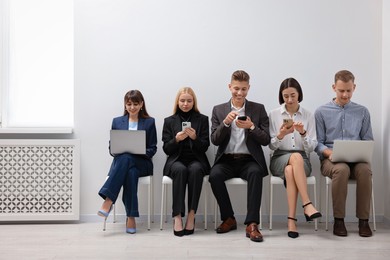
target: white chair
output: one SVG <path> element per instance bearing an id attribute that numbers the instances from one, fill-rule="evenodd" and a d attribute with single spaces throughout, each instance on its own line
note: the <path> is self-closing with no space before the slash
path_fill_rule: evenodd
<path id="1" fill-rule="evenodd" d="M 241 178 L 237 177 L 236 177 L 225 181 L 225 184 L 228 185 L 247 185 L 247 181 Z M 216 200 L 214 202 L 214 227 L 216 230 L 217 226 L 218 208 L 218 204 Z M 262 219 L 261 206 L 260 209 L 260 221 L 259 225 L 260 231 L 262 228 Z"/>
<path id="2" fill-rule="evenodd" d="M 140 177 L 138 181 L 138 185 L 148 185 L 148 230 L 150 230 L 151 226 L 151 216 L 154 216 L 154 211 L 153 206 L 154 208 L 154 202 L 153 197 L 154 195 L 153 190 L 154 192 L 153 183 L 153 175 L 149 176 Z M 113 223 L 117 222 L 116 221 L 116 217 L 115 204 L 113 204 L 112 207 L 113 219 Z M 106 218 L 104 221 L 103 227 L 103 231 L 107 230 L 106 229 Z M 107 175 L 106 180 L 108 177 Z"/>
<path id="3" fill-rule="evenodd" d="M 172 180 L 171 178 L 167 176 L 163 176 L 162 181 L 162 187 L 161 202 L 160 223 L 160 230 L 163 230 L 163 219 L 165 215 L 165 219 L 164 221 L 166 224 L 167 220 L 167 199 L 168 195 L 167 191 L 167 187 L 172 185 Z M 207 207 L 208 187 L 209 185 L 208 180 L 209 176 L 207 174 L 203 179 L 203 185 L 202 190 L 204 193 L 204 229 L 207 230 Z"/>
<path id="4" fill-rule="evenodd" d="M 270 217 L 269 230 L 272 230 L 272 226 L 273 206 L 273 186 L 276 185 L 283 185 L 284 187 L 283 179 L 279 177 L 273 176 L 271 174 L 270 179 Z M 308 177 L 307 178 L 307 185 L 313 185 L 314 197 L 313 205 L 316 206 L 317 202 L 316 182 L 316 180 L 315 176 L 310 176 Z M 314 220 L 315 224 L 315 229 L 317 232 L 318 228 L 318 219 L 316 219 Z"/>
<path id="5" fill-rule="evenodd" d="M 327 232 L 328 230 L 328 224 L 329 206 L 329 198 L 330 196 L 329 187 L 332 183 L 332 179 L 326 176 L 325 178 L 326 192 L 326 224 L 325 228 Z M 376 231 L 376 225 L 375 210 L 374 195 L 374 191 L 373 178 L 371 179 L 372 183 L 371 206 L 372 210 L 373 228 L 374 231 Z M 356 180 L 350 179 L 349 181 L 348 179 L 348 184 L 352 184 L 356 185 Z"/>

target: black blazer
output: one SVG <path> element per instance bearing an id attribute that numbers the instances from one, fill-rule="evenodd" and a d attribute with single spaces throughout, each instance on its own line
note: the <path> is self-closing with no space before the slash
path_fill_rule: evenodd
<path id="1" fill-rule="evenodd" d="M 263 169 L 263 176 L 268 175 L 268 172 L 262 146 L 266 146 L 270 143 L 269 124 L 269 120 L 264 105 L 246 100 L 245 107 L 245 114 L 250 117 L 256 128 L 251 132 L 248 128 L 245 132 L 245 140 L 248 150 L 255 160 Z M 218 105 L 213 108 L 212 114 L 211 141 L 214 145 L 218 146 L 218 150 L 216 156 L 214 164 L 217 163 L 224 153 L 229 142 L 231 133 L 231 127 L 226 127 L 223 122 L 227 114 L 231 112 L 231 100 L 227 101 L 229 102 Z"/>
<path id="2" fill-rule="evenodd" d="M 210 144 L 209 135 L 209 126 L 208 117 L 202 114 L 194 112 L 191 117 L 191 127 L 196 130 L 197 138 L 196 140 L 189 139 L 190 143 L 190 147 L 198 161 L 202 164 L 204 170 L 208 174 L 210 169 L 210 165 L 207 156 L 205 154 Z M 182 131 L 181 117 L 176 114 L 171 116 L 164 119 L 163 133 L 162 134 L 163 148 L 164 152 L 168 155 L 168 157 L 163 170 L 164 175 L 168 175 L 171 167 L 174 162 L 178 159 L 180 155 L 182 150 L 182 146 L 180 142 L 178 143 L 176 142 L 175 137 L 178 132 Z"/>

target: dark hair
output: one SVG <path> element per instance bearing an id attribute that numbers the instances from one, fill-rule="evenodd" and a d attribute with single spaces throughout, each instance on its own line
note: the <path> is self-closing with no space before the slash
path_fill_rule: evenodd
<path id="1" fill-rule="evenodd" d="M 279 103 L 282 104 L 284 103 L 284 99 L 283 96 L 282 91 L 290 87 L 296 89 L 299 95 L 298 99 L 298 103 L 302 101 L 303 99 L 303 94 L 302 89 L 299 83 L 296 79 L 292 78 L 286 78 L 281 84 L 279 91 Z"/>
<path id="2" fill-rule="evenodd" d="M 129 101 L 139 103 L 143 102 L 143 104 L 139 112 L 138 117 L 139 118 L 148 118 L 150 117 L 148 113 L 147 114 L 146 106 L 143 95 L 142 94 L 139 90 L 131 90 L 127 92 L 124 97 L 124 115 L 128 115 L 129 114 L 127 110 L 126 109 L 126 105 Z"/>
<path id="3" fill-rule="evenodd" d="M 236 71 L 232 74 L 231 81 L 236 80 L 234 81 L 244 82 L 248 82 L 249 84 L 250 77 L 248 73 L 242 70 L 238 70 Z"/>
<path id="4" fill-rule="evenodd" d="M 346 70 L 342 70 L 338 71 L 335 75 L 335 81 L 334 81 L 336 84 L 337 80 L 340 80 L 346 83 L 350 81 L 351 79 L 354 84 L 354 82 L 355 78 L 353 74 L 350 71 Z"/>

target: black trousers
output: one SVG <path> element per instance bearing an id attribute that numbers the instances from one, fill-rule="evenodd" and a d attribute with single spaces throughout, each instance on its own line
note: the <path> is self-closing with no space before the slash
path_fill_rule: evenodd
<path id="1" fill-rule="evenodd" d="M 172 217 L 179 215 L 180 214 L 183 218 L 185 215 L 185 195 L 187 184 L 188 186 L 188 212 L 192 210 L 197 211 L 198 206 L 205 172 L 200 162 L 198 161 L 193 161 L 187 164 L 187 165 L 181 161 L 177 161 L 172 164 L 170 172 L 168 176 L 173 180 L 172 191 L 173 189 L 172 199 L 173 197 L 172 213 Z"/>
<path id="2" fill-rule="evenodd" d="M 239 177 L 247 181 L 247 215 L 244 224 L 256 223 L 259 224 L 260 216 L 259 214 L 261 202 L 263 177 L 262 171 L 264 170 L 252 157 L 244 158 L 234 159 L 224 155 L 212 168 L 210 173 L 209 180 L 212 190 L 220 208 L 221 218 L 222 221 L 234 216 L 234 212 L 231 203 L 227 188 L 225 182 L 227 180 L 235 177 Z"/>

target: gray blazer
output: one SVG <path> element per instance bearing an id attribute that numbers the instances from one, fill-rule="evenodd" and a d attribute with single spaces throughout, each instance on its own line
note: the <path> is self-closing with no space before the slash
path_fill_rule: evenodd
<path id="1" fill-rule="evenodd" d="M 245 109 L 245 114 L 250 117 L 256 128 L 252 132 L 249 129 L 245 130 L 245 140 L 248 150 L 255 160 L 263 169 L 263 177 L 269 174 L 268 172 L 262 146 L 266 146 L 270 143 L 269 124 L 269 120 L 264 105 L 246 100 Z M 214 164 L 217 163 L 224 153 L 230 139 L 231 131 L 231 127 L 226 127 L 223 122 L 227 114 L 231 112 L 231 100 L 227 101 L 229 102 L 218 105 L 213 108 L 211 122 L 212 122 L 211 131 L 211 142 L 219 148 L 216 155 Z"/>

